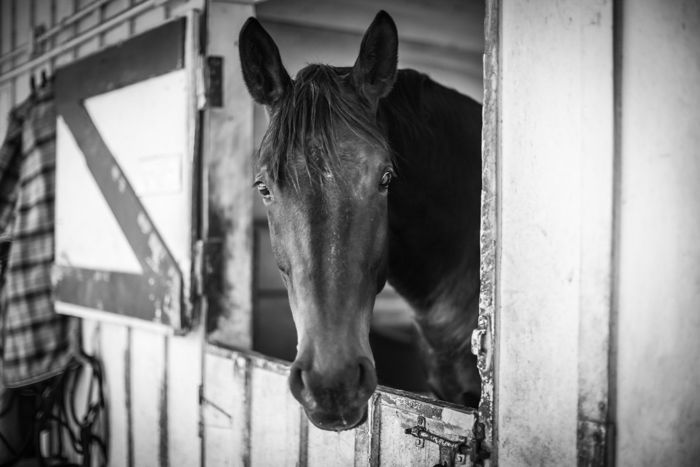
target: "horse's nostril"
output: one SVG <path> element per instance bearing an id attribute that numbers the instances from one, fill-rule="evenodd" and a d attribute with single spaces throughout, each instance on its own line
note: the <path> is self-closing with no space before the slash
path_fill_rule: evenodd
<path id="1" fill-rule="evenodd" d="M 376 373 L 372 363 L 367 357 L 362 357 L 359 362 L 359 372 L 358 389 L 363 395 L 368 397 L 375 390 L 377 383 Z"/>
<path id="2" fill-rule="evenodd" d="M 301 394 L 304 387 L 304 383 L 303 370 L 297 365 L 293 365 L 290 369 L 289 382 L 290 390 L 295 398 L 301 402 Z"/>

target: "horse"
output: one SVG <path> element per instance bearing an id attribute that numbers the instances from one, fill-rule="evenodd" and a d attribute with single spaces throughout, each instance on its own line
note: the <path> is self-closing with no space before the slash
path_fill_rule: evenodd
<path id="1" fill-rule="evenodd" d="M 470 350 L 470 337 L 478 318 L 481 169 L 481 104 L 439 84 L 424 74 L 410 69 L 397 69 L 398 37 L 396 25 L 389 14 L 380 10 L 363 36 L 357 59 L 351 68 L 318 64 L 306 65 L 293 80 L 285 69 L 275 42 L 254 17 L 247 20 L 240 32 L 238 43 L 243 80 L 252 98 L 266 109 L 270 123 L 254 158 L 254 185 L 265 203 L 274 257 L 286 288 L 298 337 L 297 354 L 287 379 L 292 394 L 303 407 L 309 420 L 320 429 L 340 431 L 354 428 L 367 419 L 367 402 L 378 384 L 369 338 L 370 324 L 375 298 L 387 281 L 405 298 L 414 311 L 422 357 L 431 390 L 440 399 L 476 408 L 480 395 L 480 380 L 475 357 Z"/>

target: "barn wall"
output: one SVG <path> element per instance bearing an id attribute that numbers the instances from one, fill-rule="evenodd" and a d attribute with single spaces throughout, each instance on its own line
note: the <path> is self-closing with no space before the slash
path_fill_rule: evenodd
<path id="1" fill-rule="evenodd" d="M 661 1 L 622 1 L 620 100 L 621 187 L 620 200 L 619 269 L 617 385 L 618 465 L 695 465 L 700 457 L 700 362 L 700 222 L 700 34 L 700 4 L 692 0 Z"/>
<path id="2" fill-rule="evenodd" d="M 172 336 L 123 325 L 83 320 L 83 345 L 86 351 L 100 357 L 105 363 L 105 377 L 108 390 L 111 453 L 110 466 L 145 465 L 199 465 L 201 456 L 201 439 L 199 435 L 199 389 L 202 378 L 202 331 L 198 329 L 185 336 Z M 201 1 L 67 0 L 0 0 L 0 135 L 4 137 L 8 111 L 29 95 L 31 73 L 38 77 L 43 69 L 50 72 L 56 68 L 159 25 L 191 8 L 201 7 Z M 45 32 L 57 27 L 57 33 L 42 45 L 32 43 L 36 26 L 45 26 Z M 78 20 L 66 20 L 77 14 L 82 14 Z"/>
<path id="3" fill-rule="evenodd" d="M 496 367 L 497 458 L 500 465 L 576 465 L 577 459 L 601 466 L 600 451 L 588 443 L 602 444 L 607 412 L 607 372 L 612 230 L 613 135 L 612 10 L 611 2 L 542 1 L 535 4 L 518 0 L 499 3 L 501 8 L 498 91 L 500 124 L 497 165 L 498 175 L 498 259 L 496 283 L 497 350 Z"/>

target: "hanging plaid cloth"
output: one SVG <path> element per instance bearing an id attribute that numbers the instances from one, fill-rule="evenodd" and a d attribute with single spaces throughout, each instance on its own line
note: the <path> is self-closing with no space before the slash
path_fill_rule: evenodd
<path id="1" fill-rule="evenodd" d="M 51 286 L 51 271 L 54 255 L 54 197 L 56 114 L 54 105 L 52 85 L 50 80 L 10 113 L 6 138 L 0 151 L 0 232 L 9 232 L 11 241 L 4 279 L 0 279 L 0 359 L 2 382 L 9 387 L 21 386 L 43 380 L 64 371 L 78 350 L 78 331 L 77 320 L 56 314 L 53 305 Z"/>

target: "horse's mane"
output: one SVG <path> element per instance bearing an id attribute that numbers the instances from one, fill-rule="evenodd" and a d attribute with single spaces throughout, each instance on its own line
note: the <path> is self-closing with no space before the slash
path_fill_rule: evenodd
<path id="1" fill-rule="evenodd" d="M 368 107 L 344 88 L 350 77 L 351 68 L 339 68 L 326 65 L 312 64 L 300 70 L 293 83 L 291 91 L 284 96 L 274 110 L 261 145 L 264 149 L 259 155 L 259 165 L 267 167 L 267 171 L 272 180 L 280 184 L 290 182 L 297 187 L 299 182 L 299 171 L 306 172 L 310 180 L 317 180 L 321 183 L 328 179 L 342 180 L 339 161 L 344 156 L 337 145 L 336 129 L 343 125 L 367 142 L 379 145 L 388 150 L 387 142 L 378 128 Z"/>

